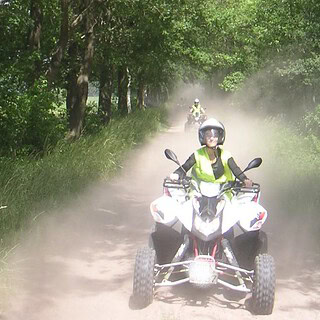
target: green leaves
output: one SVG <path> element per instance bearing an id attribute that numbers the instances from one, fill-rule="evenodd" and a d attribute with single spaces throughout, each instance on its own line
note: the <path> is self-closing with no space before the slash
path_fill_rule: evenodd
<path id="1" fill-rule="evenodd" d="M 46 80 L 39 79 L 35 86 L 18 95 L 9 93 L 5 99 L 7 105 L 0 107 L 0 156 L 10 154 L 18 155 L 30 153 L 31 152 L 36 153 L 45 151 L 46 147 L 51 145 L 55 145 L 57 141 L 62 138 L 66 127 L 65 118 L 58 114 L 58 107 L 60 104 L 58 96 L 53 92 L 47 90 L 46 84 Z"/>
<path id="2" fill-rule="evenodd" d="M 239 72 L 234 72 L 226 76 L 225 77 L 223 81 L 220 85 L 221 89 L 222 88 L 226 91 L 235 91 L 239 89 L 242 85 L 245 79 L 246 79 L 245 75 L 241 72 L 237 71 Z"/>
<path id="3" fill-rule="evenodd" d="M 12 123 L 12 138 L 10 133 L 6 141 L 12 141 L 12 148 L 16 148 L 16 137 L 23 132 L 29 114 L 37 104 L 33 98 L 33 94 L 40 98 L 38 124 L 40 116 L 51 123 L 50 112 L 57 114 L 54 110 L 55 103 L 51 103 L 43 96 L 50 95 L 48 90 L 38 95 L 33 87 L 35 79 L 44 79 L 48 77 L 50 85 L 59 91 L 66 90 L 71 75 L 76 76 L 85 60 L 84 50 L 88 33 L 95 35 L 90 53 L 94 52 L 88 73 L 89 81 L 99 81 L 102 70 L 110 70 L 110 89 L 117 86 L 116 70 L 120 68 L 128 68 L 131 78 L 132 93 L 139 89 L 160 92 L 171 92 L 177 80 L 192 81 L 207 79 L 209 83 L 224 91 L 238 91 L 253 76 L 261 70 L 267 70 L 268 78 L 254 84 L 272 100 L 280 92 L 289 94 L 282 102 L 294 109 L 294 104 L 302 103 L 311 107 L 319 97 L 320 61 L 320 3 L 316 0 L 224 0 L 134 0 L 94 1 L 44 0 L 38 3 L 43 15 L 39 45 L 30 49 L 28 34 L 35 29 L 36 21 L 30 13 L 30 0 L 11 0 L 6 4 L 2 3 L 0 13 L 0 42 L 4 44 L 0 48 L 0 99 L 3 128 Z M 46 104 L 53 107 L 48 111 Z"/>

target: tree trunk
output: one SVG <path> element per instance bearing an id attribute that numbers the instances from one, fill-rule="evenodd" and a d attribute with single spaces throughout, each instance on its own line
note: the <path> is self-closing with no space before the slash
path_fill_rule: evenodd
<path id="1" fill-rule="evenodd" d="M 77 85 L 77 72 L 74 67 L 69 71 L 67 78 L 67 91 L 66 102 L 67 114 L 69 126 L 70 128 L 71 109 L 72 111 L 75 107 L 77 94 L 76 95 Z M 71 57 L 73 57 L 72 54 Z"/>
<path id="2" fill-rule="evenodd" d="M 69 128 L 70 130 L 68 135 L 68 139 L 74 139 L 79 138 L 83 127 L 83 122 L 85 113 L 86 103 L 88 95 L 88 80 L 85 74 L 81 73 L 78 77 L 73 78 L 71 81 L 70 86 L 74 86 L 68 93 L 68 98 L 67 100 L 72 102 L 72 104 L 68 106 L 69 112 Z"/>
<path id="3" fill-rule="evenodd" d="M 145 86 L 143 72 L 141 69 L 138 73 L 137 82 L 138 82 L 137 97 L 137 105 L 138 109 L 144 109 L 145 107 Z"/>
<path id="4" fill-rule="evenodd" d="M 141 81 L 139 81 L 138 86 L 138 90 L 137 94 L 138 100 L 138 109 L 144 109 L 145 107 L 145 103 L 144 99 L 145 95 L 145 87 L 143 82 Z"/>
<path id="5" fill-rule="evenodd" d="M 40 8 L 41 1 L 37 0 L 31 0 L 30 5 L 30 16 L 34 23 L 33 26 L 32 30 L 30 30 L 28 38 L 28 45 L 29 47 L 32 51 L 41 49 L 40 48 L 40 42 L 41 34 L 42 22 L 43 16 L 41 6 Z"/>
<path id="6" fill-rule="evenodd" d="M 119 109 L 122 114 L 128 114 L 127 97 L 128 80 L 127 75 L 127 68 L 125 67 L 119 67 L 118 70 L 118 111 Z"/>
<path id="7" fill-rule="evenodd" d="M 132 109 L 131 104 L 131 73 L 130 75 L 129 70 L 130 69 L 126 68 L 127 76 L 127 103 L 128 113 L 131 113 Z"/>
<path id="8" fill-rule="evenodd" d="M 55 51 L 52 56 L 49 68 L 47 72 L 48 84 L 50 88 L 56 80 L 60 67 L 63 56 L 68 42 L 69 34 L 69 0 L 60 0 L 61 12 L 61 20 L 60 33 L 58 45 Z"/>
<path id="9" fill-rule="evenodd" d="M 67 107 L 69 111 L 69 125 L 70 131 L 68 135 L 68 139 L 75 139 L 79 137 L 81 133 L 83 127 L 83 123 L 85 112 L 88 95 L 88 86 L 90 70 L 93 58 L 94 50 L 94 39 L 93 26 L 94 26 L 91 22 L 90 16 L 86 16 L 84 20 L 85 22 L 86 33 L 85 36 L 85 47 L 83 59 L 77 76 L 74 72 L 71 76 L 67 102 L 71 102 L 71 104 Z"/>
<path id="10" fill-rule="evenodd" d="M 114 69 L 112 65 L 101 70 L 100 77 L 99 100 L 98 112 L 100 116 L 101 120 L 104 125 L 108 124 L 111 118 L 112 114 L 112 99 L 113 85 L 113 81 Z"/>
<path id="11" fill-rule="evenodd" d="M 33 28 L 29 31 L 28 40 L 28 47 L 31 52 L 37 51 L 40 50 L 41 42 L 40 43 L 43 15 L 41 5 L 41 1 L 37 0 L 31 0 L 30 5 L 30 16 L 33 21 Z M 34 62 L 34 71 L 30 73 L 28 81 L 30 86 L 32 86 L 37 78 L 39 77 L 41 69 L 41 62 L 38 58 Z"/>

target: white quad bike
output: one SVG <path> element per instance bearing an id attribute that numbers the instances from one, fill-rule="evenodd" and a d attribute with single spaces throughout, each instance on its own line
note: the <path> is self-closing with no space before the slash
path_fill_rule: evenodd
<path id="1" fill-rule="evenodd" d="M 252 188 L 245 188 L 239 181 L 227 183 L 223 185 L 201 182 L 199 186 L 193 185 L 194 195 L 190 199 L 187 191 L 192 183 L 190 176 L 180 180 L 173 180 L 167 177 L 164 181 L 164 195 L 151 203 L 150 208 L 155 223 L 149 239 L 149 245 L 138 250 L 136 255 L 133 282 L 133 302 L 140 307 L 147 307 L 153 300 L 154 292 L 157 287 L 172 286 L 188 283 L 201 288 L 207 288 L 213 286 L 223 286 L 240 294 L 242 298 L 251 293 L 249 308 L 256 314 L 271 314 L 273 309 L 275 296 L 275 265 L 273 257 L 267 253 L 267 241 L 266 234 L 260 230 L 267 217 L 267 211 L 259 204 L 260 186 L 254 183 Z M 262 158 L 256 158 L 250 162 L 244 171 L 260 166 Z M 165 149 L 166 157 L 181 166 L 175 154 L 171 150 Z M 237 224 L 241 234 L 235 237 L 234 228 Z"/>
<path id="2" fill-rule="evenodd" d="M 194 114 L 190 112 L 188 115 L 187 121 L 185 124 L 184 129 L 185 131 L 189 131 L 193 129 L 198 129 L 205 120 L 207 120 L 207 118 L 206 114 L 202 114 L 199 112 L 195 112 Z"/>

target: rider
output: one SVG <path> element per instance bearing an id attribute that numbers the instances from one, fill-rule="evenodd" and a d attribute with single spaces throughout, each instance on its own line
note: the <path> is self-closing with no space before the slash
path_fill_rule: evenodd
<path id="1" fill-rule="evenodd" d="M 217 183 L 223 183 L 235 180 L 235 176 L 248 188 L 252 187 L 253 183 L 242 171 L 235 162 L 230 152 L 229 152 L 222 147 L 225 140 L 225 127 L 221 122 L 213 118 L 210 118 L 201 125 L 198 130 L 199 140 L 202 147 L 195 151 L 182 166 L 177 169 L 174 173 L 170 175 L 171 178 L 177 180 L 185 177 L 187 172 L 192 168 L 192 179 L 196 182 L 203 181 Z M 248 257 L 255 257 L 256 253 L 263 246 L 265 241 L 260 238 L 260 231 L 248 233 L 242 238 L 242 242 L 248 241 L 251 246 L 251 251 L 248 251 Z M 224 235 L 224 238 L 230 240 L 234 239 L 234 231 L 232 226 Z"/>
<path id="2" fill-rule="evenodd" d="M 194 117 L 196 114 L 197 113 L 201 114 L 199 115 L 205 114 L 205 112 L 204 107 L 203 109 L 198 98 L 197 97 L 194 101 L 194 103 L 190 108 L 190 115 L 191 113 Z"/>
<path id="3" fill-rule="evenodd" d="M 174 174 L 178 174 L 179 178 L 183 178 L 192 167 L 192 179 L 198 181 L 202 181 L 218 183 L 224 183 L 230 181 L 234 181 L 236 176 L 240 181 L 244 183 L 245 187 L 252 187 L 252 180 L 248 179 L 242 171 L 237 165 L 232 157 L 231 153 L 221 147 L 225 140 L 225 129 L 223 124 L 219 121 L 213 118 L 209 118 L 198 128 L 199 140 L 202 147 L 197 150 L 189 157 L 185 163 L 174 172 Z M 177 175 L 173 175 L 173 178 L 177 178 Z"/>

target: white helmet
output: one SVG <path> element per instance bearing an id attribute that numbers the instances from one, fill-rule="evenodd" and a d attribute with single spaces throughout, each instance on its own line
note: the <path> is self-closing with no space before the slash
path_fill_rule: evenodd
<path id="1" fill-rule="evenodd" d="M 199 141 L 201 145 L 205 145 L 205 139 L 204 135 L 205 131 L 210 130 L 217 130 L 218 132 L 218 141 L 217 145 L 221 145 L 224 143 L 225 139 L 225 128 L 223 124 L 219 121 L 213 118 L 210 118 L 202 123 L 198 130 L 199 140 Z"/>
<path id="2" fill-rule="evenodd" d="M 197 97 L 194 101 L 195 104 L 199 104 L 200 102 L 198 98 Z"/>

